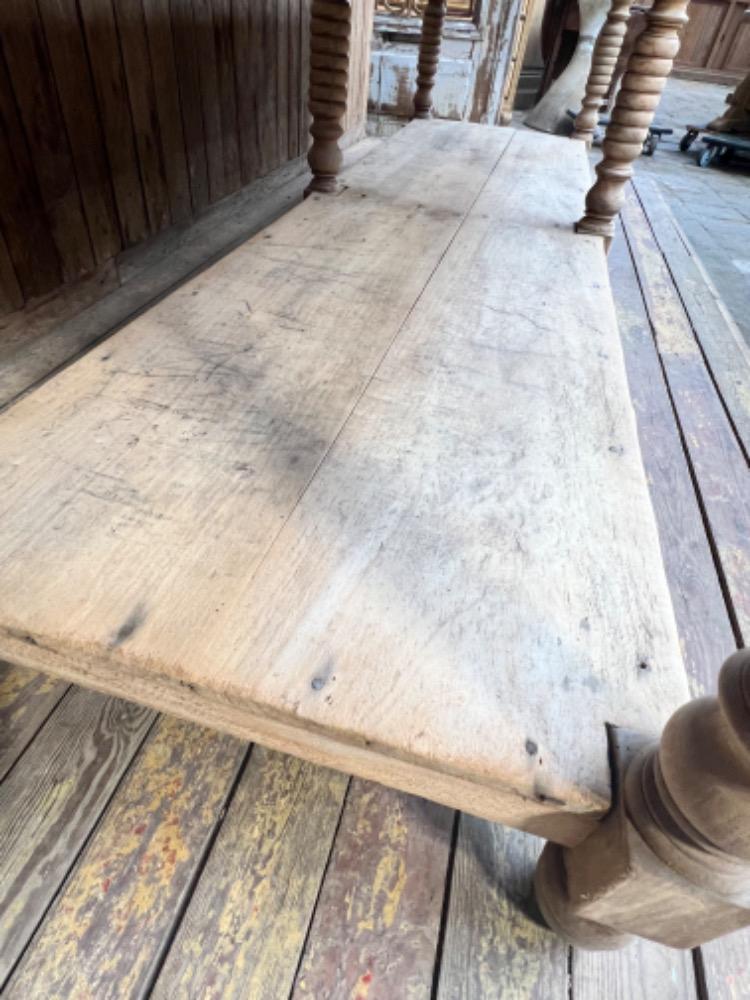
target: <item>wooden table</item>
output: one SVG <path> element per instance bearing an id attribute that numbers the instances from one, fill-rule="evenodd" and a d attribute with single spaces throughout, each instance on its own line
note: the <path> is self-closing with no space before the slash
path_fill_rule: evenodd
<path id="1" fill-rule="evenodd" d="M 569 844 L 584 839 L 611 804 L 606 723 L 656 732 L 688 693 L 634 423 L 601 239 L 572 233 L 590 177 L 584 145 L 540 134 L 444 122 L 415 122 L 351 170 L 342 194 L 314 196 L 0 415 L 0 565 L 0 656 Z"/>

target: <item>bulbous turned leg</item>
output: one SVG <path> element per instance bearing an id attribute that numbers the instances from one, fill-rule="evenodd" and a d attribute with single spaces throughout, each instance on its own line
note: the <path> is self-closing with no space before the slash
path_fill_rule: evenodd
<path id="1" fill-rule="evenodd" d="M 447 6 L 447 0 L 429 0 L 423 16 L 418 63 L 417 88 L 414 100 L 414 118 L 425 119 L 430 117 L 432 104 L 432 93 L 439 61 L 443 27 Z"/>
<path id="2" fill-rule="evenodd" d="M 729 658 L 721 670 L 718 698 L 703 698 L 685 705 L 669 719 L 660 741 L 652 741 L 621 730 L 614 733 L 617 791 L 614 809 L 591 836 L 573 849 L 547 844 L 538 865 L 535 882 L 537 902 L 549 925 L 577 946 L 590 949 L 620 947 L 634 934 L 677 948 L 691 948 L 750 924 L 750 651 L 743 651 Z"/>
<path id="3" fill-rule="evenodd" d="M 598 122 L 599 112 L 611 83 L 624 40 L 629 16 L 630 0 L 613 0 L 605 23 L 598 37 L 593 51 L 592 62 L 581 110 L 575 120 L 572 137 L 586 142 L 587 147 L 591 147 L 595 128 Z"/>
<path id="4" fill-rule="evenodd" d="M 679 47 L 679 31 L 687 21 L 686 8 L 688 0 L 656 0 L 646 15 L 648 25 L 638 39 L 631 54 L 603 144 L 604 158 L 596 167 L 598 179 L 589 192 L 586 201 L 586 213 L 576 226 L 577 231 L 604 236 L 609 245 L 614 234 L 614 221 L 623 203 L 625 184 L 632 175 L 632 163 L 640 153 L 656 108 Z"/>
<path id="5" fill-rule="evenodd" d="M 343 121 L 347 103 L 352 9 L 349 0 L 313 0 L 311 26 L 310 85 L 309 107 L 312 117 L 310 132 L 314 140 L 307 156 L 313 177 L 304 194 L 315 192 L 333 193 L 338 189 L 337 178 L 342 162 L 342 153 L 338 144 L 343 132 Z"/>

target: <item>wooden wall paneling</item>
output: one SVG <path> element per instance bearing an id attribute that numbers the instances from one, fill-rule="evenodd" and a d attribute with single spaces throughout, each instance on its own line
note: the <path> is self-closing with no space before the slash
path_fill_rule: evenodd
<path id="1" fill-rule="evenodd" d="M 310 56 L 310 10 L 311 0 L 299 0 L 300 14 L 300 60 L 301 92 L 299 130 L 299 154 L 303 156 L 307 154 L 311 139 L 309 131 L 311 121 L 308 104 L 309 98 Z"/>
<path id="2" fill-rule="evenodd" d="M 32 744 L 0 786 L 0 989 L 27 945 L 154 720 L 153 711 L 82 689 L 72 689 L 55 709 Z"/>
<path id="3" fill-rule="evenodd" d="M 143 240 L 149 231 L 130 106 L 112 0 L 78 0 L 102 125 L 124 246 L 130 246 Z"/>
<path id="4" fill-rule="evenodd" d="M 164 950 L 181 915 L 181 903 L 187 896 L 221 819 L 246 753 L 246 744 L 170 717 L 160 718 L 115 795 L 92 838 L 41 925 L 3 995 L 8 998 L 51 997 L 145 997 Z"/>
<path id="5" fill-rule="evenodd" d="M 51 227 L 52 236 L 59 252 L 65 280 L 73 280 L 93 270 L 95 263 L 67 135 L 58 100 L 41 24 L 36 7 L 23 0 L 4 0 L 0 6 L 0 37 L 24 129 L 29 145 L 40 192 Z"/>
<path id="6" fill-rule="evenodd" d="M 37 185 L 29 149 L 19 115 L 5 61 L 0 50 L 0 224 L 21 290 L 25 299 L 43 295 L 62 283 L 62 267 L 57 249 L 49 234 L 49 223 Z"/>
<path id="7" fill-rule="evenodd" d="M 726 0 L 692 0 L 690 7 L 690 18 L 681 34 L 681 46 L 675 61 L 676 66 L 706 67 L 713 47 L 717 40 L 724 15 L 727 8 Z"/>
<path id="8" fill-rule="evenodd" d="M 346 776 L 255 745 L 162 970 L 150 996 L 154 1000 L 195 997 L 237 1000 L 288 998 L 339 819 L 348 783 Z"/>
<path id="9" fill-rule="evenodd" d="M 289 27 L 289 0 L 277 0 L 276 9 L 276 57 L 275 62 L 277 109 L 276 119 L 277 129 L 277 152 L 280 160 L 288 158 L 289 132 L 289 52 L 290 48 Z"/>
<path id="10" fill-rule="evenodd" d="M 183 126 L 169 0 L 142 0 L 156 103 L 159 133 L 162 145 L 171 219 L 174 224 L 188 221 L 192 215 L 192 206 L 185 137 Z"/>
<path id="11" fill-rule="evenodd" d="M 37 672 L 0 662 L 0 780 L 1 782 L 29 744 L 45 720 L 68 689 L 68 683 Z"/>
<path id="12" fill-rule="evenodd" d="M 192 0 L 171 0 L 172 29 L 177 60 L 177 72 L 193 207 L 196 214 L 207 207 L 211 200 L 201 93 L 200 65 L 196 24 Z"/>
<path id="13" fill-rule="evenodd" d="M 277 47 L 277 29 L 278 21 L 277 0 L 256 0 L 256 4 L 263 6 L 263 39 L 259 61 L 260 72 L 257 78 L 259 91 L 258 115 L 259 121 L 258 133 L 261 152 L 262 174 L 269 173 L 279 162 L 277 120 L 277 96 L 278 86 L 276 66 L 278 56 Z"/>
<path id="14" fill-rule="evenodd" d="M 225 190 L 227 194 L 235 192 L 242 186 L 238 128 L 238 121 L 233 42 L 233 19 L 232 0 L 213 0 L 213 8 L 216 56 L 218 69 L 218 83 L 220 106 L 220 113 L 224 168 Z"/>
<path id="15" fill-rule="evenodd" d="M 126 78 L 150 232 L 156 233 L 170 224 L 171 218 L 154 83 L 151 71 L 145 22 L 141 0 L 115 0 L 115 11 Z"/>
<path id="16" fill-rule="evenodd" d="M 113 257 L 122 249 L 122 240 L 115 205 L 108 162 L 99 120 L 90 68 L 83 34 L 79 20 L 76 0 L 37 0 L 58 96 L 68 135 L 82 201 L 96 263 L 101 264 Z"/>
<path id="17" fill-rule="evenodd" d="M 0 233 L 0 316 L 21 308 L 24 302 L 24 298 L 4 236 Z"/>
<path id="18" fill-rule="evenodd" d="M 295 984 L 290 1000 L 350 1000 L 355 997 L 414 999 L 430 997 L 455 816 L 453 810 L 371 783 L 354 779 L 351 784 Z"/>
<path id="19" fill-rule="evenodd" d="M 242 184 L 248 184 L 260 174 L 260 157 L 257 122 L 258 84 L 258 34 L 262 32 L 262 13 L 255 0 L 232 0 L 234 57 L 237 94 L 237 111 Z"/>
<path id="20" fill-rule="evenodd" d="M 451 883 L 442 956 L 435 995 L 436 1000 L 484 1000 L 488 997 L 530 1000 L 568 1000 L 568 947 L 560 938 L 540 924 L 531 907 L 531 887 L 534 868 L 543 843 L 538 838 L 461 813 Z"/>
<path id="21" fill-rule="evenodd" d="M 289 159 L 293 159 L 300 155 L 299 134 L 300 104 L 302 91 L 300 37 L 299 20 L 301 16 L 301 6 L 299 0 L 287 0 L 289 9 L 289 20 L 287 37 L 288 67 L 288 138 L 286 147 L 286 155 Z"/>
<path id="22" fill-rule="evenodd" d="M 193 0 L 194 16 L 194 43 L 197 51 L 201 99 L 208 171 L 210 202 L 215 202 L 227 193 L 224 172 L 224 162 L 221 112 L 219 96 L 219 85 L 213 19 L 213 10 L 211 0 Z"/>

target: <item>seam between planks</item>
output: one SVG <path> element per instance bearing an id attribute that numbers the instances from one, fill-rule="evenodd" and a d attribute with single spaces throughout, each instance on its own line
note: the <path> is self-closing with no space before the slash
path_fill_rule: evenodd
<path id="1" fill-rule="evenodd" d="M 734 417 L 724 396 L 693 320 L 691 312 L 669 258 L 663 247 L 656 228 L 647 210 L 638 185 L 633 182 L 632 187 L 671 279 L 675 291 L 686 317 L 701 355 L 705 367 L 746 463 L 750 466 L 750 457 Z M 676 234 L 691 258 L 697 258 L 697 254 L 673 217 L 666 200 L 664 206 L 675 226 Z"/>
<path id="2" fill-rule="evenodd" d="M 115 797 L 133 768 L 162 713 L 153 712 L 153 719 L 146 729 L 131 758 L 103 805 L 89 831 L 83 839 L 80 847 L 71 860 L 67 870 L 30 933 L 16 960 L 9 969 L 4 980 L 0 982 L 0 995 L 2 995 L 7 985 L 12 982 L 13 977 L 29 951 L 33 946 L 41 927 L 63 893 L 81 859 L 96 835 Z M 74 685 L 71 685 L 64 697 L 68 697 Z M 111 696 L 109 700 L 114 700 L 117 696 Z"/>
<path id="3" fill-rule="evenodd" d="M 462 229 L 467 219 L 513 143 L 516 136 L 514 132 L 498 155 L 490 170 L 463 214 L 460 221 L 428 275 L 420 291 L 406 313 L 392 337 L 387 344 L 379 360 L 373 369 L 314 468 L 310 476 L 266 547 L 247 583 L 248 587 L 252 584 L 265 564 L 270 554 L 315 480 L 318 473 L 347 427 L 360 402 L 377 376 L 432 281 Z"/>
<path id="4" fill-rule="evenodd" d="M 430 1000 L 438 1000 L 444 949 L 450 911 L 453 878 L 458 841 L 460 824 L 462 813 L 456 810 L 454 817 L 448 861 L 446 870 L 439 928 L 436 944 Z"/>
<path id="5" fill-rule="evenodd" d="M 622 226 L 638 285 L 640 289 L 665 386 L 681 445 L 687 468 L 690 476 L 704 529 L 724 600 L 725 606 L 737 647 L 742 648 L 745 643 L 734 607 L 730 591 L 704 500 L 701 487 L 687 443 L 678 411 L 675 402 L 667 371 L 659 347 L 653 322 L 644 290 L 642 278 L 637 266 L 633 249 L 628 231 L 627 223 L 623 222 Z M 647 217 L 644 209 L 643 214 Z"/>
<path id="6" fill-rule="evenodd" d="M 232 780 L 207 841 L 184 888 L 182 898 L 177 904 L 173 912 L 172 921 L 165 933 L 149 972 L 145 977 L 145 981 L 133 1000 L 147 1000 L 151 995 L 170 952 L 192 900 L 194 892 L 202 876 L 217 839 L 223 827 L 241 781 L 247 769 L 255 744 L 249 743 L 242 760 Z"/>

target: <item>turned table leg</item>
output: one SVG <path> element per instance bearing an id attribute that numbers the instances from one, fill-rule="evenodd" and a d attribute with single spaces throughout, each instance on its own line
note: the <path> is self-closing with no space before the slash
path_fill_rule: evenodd
<path id="1" fill-rule="evenodd" d="M 309 106 L 312 117 L 310 132 L 314 139 L 307 158 L 314 177 L 304 193 L 318 192 L 331 193 L 337 191 L 337 178 L 342 162 L 342 153 L 338 144 L 343 132 L 343 121 L 347 104 L 352 10 L 350 0 L 313 0 L 311 14 L 310 92 Z"/>
<path id="2" fill-rule="evenodd" d="M 644 741 L 624 731 L 615 731 L 616 801 L 612 812 L 581 845 L 570 849 L 547 844 L 540 859 L 535 881 L 537 900 L 548 924 L 577 946 L 594 949 L 620 947 L 632 933 L 676 948 L 690 948 L 750 924 L 750 650 L 730 656 L 721 671 L 718 697 L 705 697 L 689 703 L 672 715 L 659 741 Z"/>
<path id="3" fill-rule="evenodd" d="M 632 163 L 640 153 L 660 97 L 679 47 L 679 31 L 687 21 L 687 0 L 655 0 L 653 7 L 646 13 L 647 25 L 635 44 L 603 143 L 604 158 L 596 167 L 598 178 L 586 198 L 586 213 L 576 226 L 577 231 L 604 236 L 609 244 L 614 234 L 614 221 L 623 203 L 625 184 L 632 175 Z"/>
<path id="4" fill-rule="evenodd" d="M 617 61 L 623 45 L 629 16 L 630 0 L 613 0 L 605 23 L 596 41 L 592 58 L 592 64 L 587 83 L 581 110 L 575 120 L 572 138 L 584 140 L 587 146 L 591 146 L 601 107 L 612 81 Z"/>
<path id="5" fill-rule="evenodd" d="M 447 6 L 446 0 L 429 0 L 423 16 L 418 62 L 417 88 L 414 100 L 414 118 L 425 119 L 430 117 L 432 104 L 432 92 L 438 67 L 443 27 Z"/>

